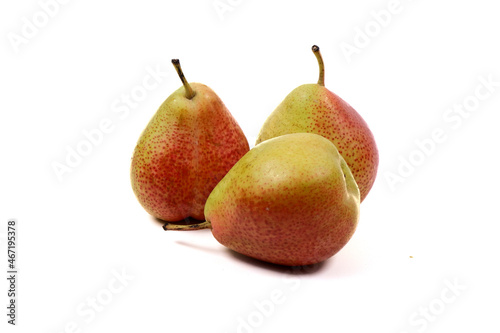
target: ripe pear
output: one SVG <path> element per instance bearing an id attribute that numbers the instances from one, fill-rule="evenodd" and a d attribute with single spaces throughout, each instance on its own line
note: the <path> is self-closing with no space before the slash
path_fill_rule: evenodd
<path id="1" fill-rule="evenodd" d="M 149 214 L 163 220 L 173 222 L 191 218 L 204 221 L 204 208 L 206 200 L 214 187 L 230 169 L 249 149 L 247 140 L 241 128 L 221 100 L 212 89 L 200 83 L 188 83 L 183 74 L 178 59 L 173 59 L 173 63 L 183 84 L 183 86 L 170 95 L 161 105 L 142 133 L 134 150 L 131 167 L 131 181 L 133 190 L 139 202 Z"/>
<path id="2" fill-rule="evenodd" d="M 361 201 L 364 200 L 372 187 L 376 177 L 379 159 L 377 147 L 372 133 L 363 118 L 345 101 L 325 87 L 324 80 L 324 64 L 318 46 L 314 45 L 312 49 L 318 61 L 320 72 L 318 84 L 305 84 L 298 87 L 288 94 L 285 98 L 271 114 L 264 123 L 257 138 L 256 144 L 281 135 L 292 133 L 307 132 L 321 135 L 333 142 L 349 166 L 360 189 Z"/>
<path id="3" fill-rule="evenodd" d="M 349 168 L 333 143 L 320 135 L 309 133 L 296 133 L 273 138 L 257 145 L 240 159 L 212 191 L 206 203 L 204 227 L 210 227 L 216 240 L 225 246 L 241 254 L 272 263 L 290 266 L 306 265 L 318 263 L 334 255 L 349 241 L 357 226 L 360 207 L 360 196 L 358 187 Z M 184 226 L 166 224 L 163 229 L 186 230 L 200 227 L 196 225 Z"/>

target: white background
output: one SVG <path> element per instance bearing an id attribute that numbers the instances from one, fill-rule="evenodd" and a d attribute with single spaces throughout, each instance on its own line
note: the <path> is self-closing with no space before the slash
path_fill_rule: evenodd
<path id="1" fill-rule="evenodd" d="M 11 332 L 350 332 L 499 332 L 499 296 L 499 189 L 500 59 L 498 7 L 491 0 L 459 1 L 401 0 L 397 6 L 389 0 L 367 1 L 221 1 L 232 9 L 218 14 L 212 0 L 198 1 L 73 1 L 49 7 L 52 17 L 44 13 L 41 4 L 50 0 L 1 2 L 0 122 L 1 148 L 0 180 L 1 268 L 6 271 L 6 223 L 9 218 L 19 219 L 18 326 L 7 325 L 7 280 L 0 279 L 1 330 Z M 326 64 L 326 86 L 355 107 L 369 125 L 376 138 L 380 153 L 379 176 L 368 198 L 363 202 L 358 230 L 345 249 L 319 266 L 294 271 L 244 258 L 219 245 L 208 230 L 193 232 L 166 232 L 142 208 L 132 193 L 129 178 L 130 158 L 139 135 L 164 99 L 181 85 L 169 59 L 180 58 L 187 80 L 208 84 L 223 100 L 253 144 L 262 122 L 295 86 L 317 81 L 317 63 L 309 47 L 319 44 Z M 98 128 L 103 119 L 110 119 L 113 127 L 82 161 L 59 179 L 53 169 L 54 162 L 64 163 L 69 149 L 74 149 L 86 139 L 83 132 Z M 149 69 L 163 72 L 160 83 L 125 113 L 114 113 L 124 95 L 139 91 Z M 442 133 L 440 142 L 428 143 L 435 131 Z M 358 52 L 347 56 L 342 50 L 348 44 Z M 392 8 L 390 18 L 381 14 Z M 29 22 L 39 25 L 29 31 Z M 486 87 L 481 79 L 494 82 Z M 124 273 L 125 282 L 115 279 Z M 368 38 L 359 32 L 368 29 Z"/>

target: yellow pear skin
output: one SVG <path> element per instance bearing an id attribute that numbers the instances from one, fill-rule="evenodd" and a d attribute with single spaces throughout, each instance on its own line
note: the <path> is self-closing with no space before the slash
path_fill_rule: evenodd
<path id="1" fill-rule="evenodd" d="M 374 184 L 377 172 L 379 160 L 378 151 L 374 137 L 367 124 L 355 109 L 342 99 L 324 86 L 324 68 L 323 61 L 319 52 L 319 47 L 313 45 L 313 51 L 318 60 L 320 71 L 320 76 L 317 84 L 305 84 L 298 87 L 291 92 L 271 114 L 264 123 L 259 133 L 256 144 L 285 134 L 306 132 L 318 134 L 332 141 L 349 166 L 359 187 L 361 202 L 365 199 Z"/>
<path id="2" fill-rule="evenodd" d="M 132 160 L 130 173 L 132 188 L 139 202 L 148 213 L 162 220 L 172 222 L 192 218 L 204 221 L 204 208 L 206 200 L 212 190 L 231 168 L 249 149 L 247 139 L 236 121 L 213 90 L 201 83 L 187 83 L 183 74 L 178 60 L 174 58 L 173 62 L 184 85 L 170 95 L 162 104 L 141 135 L 135 148 Z"/>
<path id="3" fill-rule="evenodd" d="M 241 254 L 271 263 L 290 266 L 307 265 L 321 262 L 337 253 L 351 238 L 358 224 L 360 205 L 360 196 L 358 187 L 348 166 L 332 142 L 319 135 L 308 133 L 299 133 L 280 136 L 263 142 L 253 148 L 239 160 L 214 189 L 208 198 L 205 207 L 206 222 L 212 230 L 213 236 L 223 245 Z M 177 228 L 166 225 L 165 230 Z"/>

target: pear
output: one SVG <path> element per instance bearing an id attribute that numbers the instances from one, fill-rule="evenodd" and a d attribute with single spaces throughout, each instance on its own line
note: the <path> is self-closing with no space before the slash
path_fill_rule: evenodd
<path id="1" fill-rule="evenodd" d="M 358 187 L 349 168 L 333 143 L 320 135 L 309 133 L 295 133 L 274 138 L 257 145 L 240 159 L 212 191 L 206 203 L 204 227 L 210 227 L 216 240 L 225 246 L 239 253 L 267 262 L 290 266 L 308 265 L 321 262 L 337 253 L 350 239 L 358 224 L 360 205 L 360 196 Z M 189 226 L 166 224 L 164 230 L 188 230 L 200 227 L 196 225 Z"/>
<path id="2" fill-rule="evenodd" d="M 202 83 L 188 83 L 184 76 L 178 59 L 173 59 L 172 62 L 182 82 L 183 86 L 170 95 L 161 105 L 142 133 L 134 150 L 131 166 L 131 184 L 137 199 L 148 213 L 159 219 L 172 222 L 188 219 L 205 220 L 204 211 L 205 202 L 212 190 L 231 168 L 250 149 L 247 140 L 241 128 L 221 100 L 212 89 Z"/>
<path id="3" fill-rule="evenodd" d="M 332 141 L 349 166 L 359 187 L 362 202 L 364 200 L 372 187 L 376 177 L 379 159 L 377 147 L 372 133 L 363 118 L 346 102 L 325 87 L 324 80 L 324 63 L 318 46 L 314 45 L 312 49 L 318 61 L 320 72 L 318 84 L 305 84 L 293 89 L 270 115 L 262 126 L 257 139 L 256 144 L 275 137 L 286 134 L 304 132 L 319 134 Z"/>

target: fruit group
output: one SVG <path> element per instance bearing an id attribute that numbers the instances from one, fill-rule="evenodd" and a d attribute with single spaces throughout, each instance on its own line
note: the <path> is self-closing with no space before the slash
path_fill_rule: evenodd
<path id="1" fill-rule="evenodd" d="M 305 132 L 319 134 L 332 141 L 349 166 L 360 190 L 361 201 L 364 200 L 372 187 L 376 177 L 379 157 L 377 147 L 372 133 L 363 118 L 347 103 L 324 86 L 324 66 L 318 47 L 313 45 L 313 51 L 317 58 L 320 69 L 318 84 L 304 84 L 293 90 L 272 113 L 265 122 L 260 131 L 256 144 L 275 137 L 286 134 Z"/>
<path id="2" fill-rule="evenodd" d="M 148 213 L 162 220 L 173 222 L 189 218 L 204 220 L 204 207 L 207 198 L 215 186 L 229 170 L 249 149 L 248 143 L 242 130 L 221 100 L 208 86 L 198 83 L 188 83 L 183 75 L 178 59 L 172 60 L 184 85 L 170 95 L 163 103 L 142 133 L 134 150 L 131 167 L 131 182 L 134 193 L 141 204 Z"/>
<path id="3" fill-rule="evenodd" d="M 205 208 L 206 221 L 201 227 L 211 227 L 213 235 L 221 244 L 239 253 L 261 260 L 277 264 L 293 266 L 318 263 L 334 255 L 347 243 L 355 231 L 359 217 L 359 191 L 350 170 L 332 142 L 319 135 L 308 133 L 287 134 L 267 141 L 256 146 L 241 158 L 213 190 L 208 199 Z M 180 226 L 165 224 L 165 229 L 189 230 L 190 226 Z"/>

